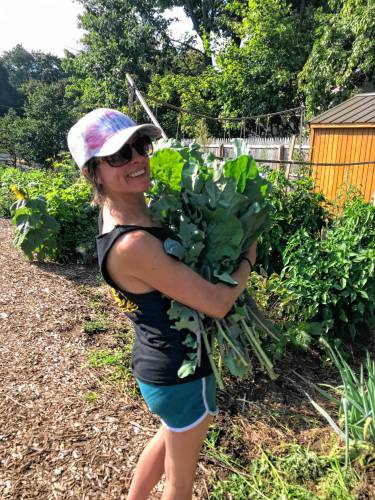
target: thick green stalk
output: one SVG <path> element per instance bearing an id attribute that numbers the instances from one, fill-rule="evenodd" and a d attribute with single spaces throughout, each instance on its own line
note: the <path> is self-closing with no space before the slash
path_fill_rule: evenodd
<path id="1" fill-rule="evenodd" d="M 273 366 L 271 362 L 263 350 L 251 329 L 246 323 L 243 319 L 240 321 L 246 335 L 250 342 L 257 357 L 261 364 L 266 370 L 270 376 L 271 380 L 276 380 L 277 376 L 273 370 Z"/>
<path id="2" fill-rule="evenodd" d="M 219 321 L 215 318 L 215 323 L 217 327 L 219 332 L 232 348 L 240 359 L 244 366 L 249 366 L 247 361 L 228 335 L 226 334 L 224 329 L 221 325 Z"/>
<path id="3" fill-rule="evenodd" d="M 250 320 L 255 321 L 261 329 L 274 339 L 274 340 L 279 341 L 280 337 L 273 332 L 264 321 L 262 317 L 263 316 L 258 315 L 258 310 L 256 314 L 256 312 L 248 306 L 245 306 L 245 309 L 248 316 Z"/>
<path id="4" fill-rule="evenodd" d="M 203 329 L 201 333 L 202 334 L 203 340 L 205 344 L 206 349 L 213 372 L 219 388 L 222 390 L 224 389 L 224 385 L 221 377 L 219 373 L 212 357 L 212 352 L 210 344 L 207 338 L 207 334 Z"/>

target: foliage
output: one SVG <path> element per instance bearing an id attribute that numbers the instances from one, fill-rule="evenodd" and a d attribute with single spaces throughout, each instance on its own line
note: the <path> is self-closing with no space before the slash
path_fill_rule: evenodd
<path id="1" fill-rule="evenodd" d="M 311 43 L 310 33 L 312 22 L 309 9 L 302 20 L 289 2 L 270 0 L 252 0 L 248 3 L 234 2 L 229 4 L 227 8 L 236 11 L 241 20 L 235 27 L 242 44 L 227 43 L 217 56 L 217 60 L 220 76 L 217 80 L 217 98 L 222 104 L 221 116 L 249 116 L 287 109 L 299 104 L 296 100 L 296 77 L 303 67 L 308 56 Z M 284 124 L 279 117 L 272 119 L 274 131 L 295 131 L 298 125 L 293 116 L 286 116 Z"/>
<path id="2" fill-rule="evenodd" d="M 272 291 L 282 305 L 286 316 L 290 322 L 302 325 L 310 335 L 328 334 L 338 338 L 354 338 L 357 332 L 372 322 L 375 306 L 375 207 L 358 198 L 348 202 L 341 217 L 338 217 L 327 231 L 323 239 L 317 239 L 302 228 L 291 237 L 283 253 L 284 268 L 279 277 L 272 277 Z"/>
<path id="3" fill-rule="evenodd" d="M 270 230 L 261 236 L 257 252 L 257 261 L 268 274 L 280 273 L 284 266 L 282 255 L 291 237 L 301 228 L 314 239 L 320 237 L 321 229 L 329 222 L 330 217 L 323 207 L 324 198 L 322 194 L 315 192 L 313 180 L 307 176 L 307 172 L 302 172 L 302 177 L 295 179 L 287 179 L 283 171 L 272 171 L 267 174 L 267 178 L 272 185 L 272 189 L 268 194 L 268 198 L 274 208 L 271 216 L 272 222 Z"/>
<path id="4" fill-rule="evenodd" d="M 339 420 L 340 426 L 343 430 L 339 429 L 328 415 L 318 404 L 312 401 L 315 408 L 325 417 L 335 430 L 346 443 L 348 461 L 349 446 L 357 446 L 364 442 L 370 444 L 375 451 L 375 363 L 368 352 L 365 367 L 361 364 L 358 376 L 343 357 L 336 347 L 334 350 L 326 341 L 322 340 L 340 374 L 343 385 L 334 391 L 339 394 L 340 400 L 325 391 L 319 391 L 325 396 L 339 407 Z"/>
<path id="5" fill-rule="evenodd" d="M 150 193 L 151 211 L 154 217 L 175 230 L 176 239 L 167 239 L 164 244 L 165 251 L 182 261 L 210 281 L 236 285 L 230 274 L 237 269 L 241 256 L 268 226 L 269 203 L 264 199 L 269 185 L 259 174 L 253 159 L 245 154 L 234 159 L 219 163 L 212 155 L 203 155 L 197 144 L 187 149 L 176 143 L 174 149 L 168 148 L 157 151 L 151 162 L 151 169 L 154 182 Z M 182 378 L 194 372 L 198 362 L 201 339 L 203 341 L 219 386 L 222 387 L 222 382 L 211 355 L 215 338 L 218 343 L 222 361 L 233 375 L 244 377 L 251 368 L 246 346 L 251 346 L 262 365 L 272 378 L 276 378 L 271 362 L 261 347 L 258 330 L 278 343 L 279 339 L 274 327 L 265 319 L 251 299 L 245 295 L 240 297 L 231 311 L 222 321 L 208 317 L 174 301 L 168 313 L 176 329 L 190 332 L 183 343 L 191 350 L 177 373 Z M 211 334 L 212 344 L 208 340 L 208 334 Z"/>
<path id="6" fill-rule="evenodd" d="M 22 146 L 21 127 L 20 119 L 17 115 L 14 109 L 11 108 L 7 113 L 0 117 L 0 141 L 1 149 L 11 155 L 13 160 L 13 163 L 16 167 L 17 158 L 17 154 L 20 150 Z"/>
<path id="7" fill-rule="evenodd" d="M 235 471 L 230 473 L 226 479 L 218 480 L 211 477 L 212 490 L 209 497 L 213 500 L 220 500 L 224 498 L 232 498 L 237 500 L 260 499 L 278 500 L 283 499 L 316 500 L 320 498 L 331 499 L 354 500 L 354 489 L 358 482 L 358 478 L 352 469 L 345 470 L 341 465 L 336 457 L 319 456 L 316 452 L 298 445 L 290 445 L 283 453 L 277 456 L 269 452 L 262 452 L 261 456 L 253 461 L 251 466 L 246 468 L 241 464 L 237 464 L 221 451 L 209 447 L 209 455 L 214 454 L 214 458 Z"/>
<path id="8" fill-rule="evenodd" d="M 11 186 L 15 185 L 21 191 L 27 192 L 29 199 L 33 200 L 39 197 L 44 197 L 49 215 L 57 220 L 59 224 L 59 228 L 56 238 L 56 251 L 47 257 L 58 261 L 75 260 L 82 262 L 89 262 L 96 258 L 95 237 L 97 229 L 97 208 L 90 204 L 91 194 L 91 187 L 83 180 L 74 165 L 63 159 L 53 164 L 52 170 L 46 171 L 34 169 L 29 171 L 23 172 L 18 169 L 10 167 L 0 169 L 0 208 L 5 214 L 9 208 Z"/>
<path id="9" fill-rule="evenodd" d="M 69 102 L 65 97 L 65 81 L 61 81 L 51 84 L 46 84 L 38 82 L 32 82 L 24 86 L 26 100 L 24 108 L 25 116 L 19 123 L 22 142 L 19 147 L 19 155 L 27 161 L 45 165 L 51 164 L 49 158 L 54 158 L 62 151 L 67 150 L 66 135 L 67 131 L 74 122 L 71 112 Z"/>
<path id="10" fill-rule="evenodd" d="M 312 116 L 340 103 L 352 95 L 361 91 L 374 91 L 375 51 L 375 2 L 364 0 L 330 0 L 329 5 L 329 10 L 316 10 L 316 17 L 318 25 L 314 36 L 315 41 L 306 63 L 299 76 L 299 93 L 305 96 L 308 114 Z"/>
<path id="11" fill-rule="evenodd" d="M 153 98 L 173 104 L 191 112 L 204 114 L 210 116 L 216 116 L 220 113 L 221 105 L 218 101 L 216 92 L 218 75 L 216 69 L 211 67 L 202 67 L 202 62 L 196 58 L 192 59 L 190 53 L 179 52 L 179 72 L 169 72 L 163 75 L 154 75 L 148 89 L 148 95 Z M 178 129 L 176 122 L 176 113 L 161 105 L 157 104 L 157 111 L 162 123 L 167 125 L 166 129 L 170 136 L 185 134 L 191 137 L 198 137 L 200 130 L 200 119 L 187 113 L 181 113 L 178 117 Z M 210 120 L 206 123 L 208 135 L 214 136 L 221 133 L 220 124 Z M 186 61 L 187 69 L 182 66 L 181 61 Z"/>
<path id="12" fill-rule="evenodd" d="M 28 52 L 21 44 L 17 44 L 15 47 L 8 51 L 4 51 L 0 58 L 0 62 L 5 66 L 9 74 L 9 81 L 17 89 L 21 88 L 23 84 L 27 83 L 31 80 L 35 80 L 47 84 L 56 82 L 67 77 L 61 66 L 61 59 L 54 55 L 44 53 L 40 51 L 34 51 Z"/>
<path id="13" fill-rule="evenodd" d="M 8 110 L 10 108 L 19 106 L 21 101 L 21 97 L 16 90 L 9 81 L 9 75 L 6 67 L 2 64 L 0 59 L 0 116 L 6 113 Z"/>
<path id="14" fill-rule="evenodd" d="M 60 225 L 60 230 L 57 236 L 58 246 L 59 250 L 56 259 L 60 261 L 73 260 L 77 260 L 81 262 L 91 262 L 96 258 L 95 237 L 97 233 L 97 208 L 90 203 L 91 193 L 91 189 L 87 182 L 81 178 L 73 184 L 61 189 L 57 183 L 52 186 L 46 196 L 49 213 L 59 221 Z"/>
<path id="15" fill-rule="evenodd" d="M 45 197 L 38 197 L 34 199 L 30 199 L 14 186 L 13 189 L 19 199 L 11 208 L 12 218 L 12 222 L 16 227 L 16 234 L 14 242 L 16 247 L 20 247 L 28 259 L 32 260 L 35 256 L 38 260 L 42 260 L 48 257 L 54 258 L 56 254 L 56 236 L 59 229 L 59 225 L 57 221 L 47 213 L 47 207 Z"/>
<path id="16" fill-rule="evenodd" d="M 128 97 L 125 91 L 127 85 L 125 76 L 126 72 L 132 73 L 140 89 L 145 89 L 153 72 L 159 72 L 169 67 L 169 52 L 174 49 L 169 42 L 167 34 L 168 21 L 161 14 L 160 10 L 155 3 L 146 0 L 141 3 L 133 0 L 80 0 L 84 10 L 80 20 L 82 27 L 86 32 L 83 38 L 85 49 L 76 57 L 65 61 L 64 67 L 74 72 L 71 82 L 70 93 L 75 95 L 80 101 L 77 105 L 80 109 L 88 110 L 94 107 L 105 106 L 122 109 L 128 104 Z"/>

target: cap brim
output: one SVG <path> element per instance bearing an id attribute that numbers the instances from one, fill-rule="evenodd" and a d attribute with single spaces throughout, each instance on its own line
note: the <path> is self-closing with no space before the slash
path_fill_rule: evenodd
<path id="1" fill-rule="evenodd" d="M 162 135 L 161 130 L 157 127 L 151 124 L 141 124 L 121 130 L 108 139 L 105 143 L 96 154 L 95 156 L 108 156 L 113 154 L 120 150 L 123 145 L 127 142 L 138 132 L 142 132 L 147 135 L 152 139 L 159 139 Z"/>

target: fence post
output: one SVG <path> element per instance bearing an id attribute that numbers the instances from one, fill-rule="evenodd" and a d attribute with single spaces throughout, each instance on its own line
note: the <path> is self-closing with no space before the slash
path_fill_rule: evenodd
<path id="1" fill-rule="evenodd" d="M 292 161 L 293 153 L 295 145 L 296 139 L 296 135 L 294 134 L 293 133 L 289 147 L 288 154 L 288 159 L 290 162 Z M 291 168 L 291 163 L 288 163 L 285 174 L 286 178 L 289 179 L 290 172 Z"/>
<path id="2" fill-rule="evenodd" d="M 284 160 L 284 146 L 282 143 L 278 148 L 277 152 L 277 156 L 276 160 L 280 161 Z M 281 167 L 281 163 L 278 163 L 276 167 L 276 170 L 279 171 Z"/>

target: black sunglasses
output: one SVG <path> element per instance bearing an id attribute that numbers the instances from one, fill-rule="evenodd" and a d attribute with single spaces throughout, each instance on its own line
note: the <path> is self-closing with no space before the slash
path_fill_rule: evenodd
<path id="1" fill-rule="evenodd" d="M 119 151 L 111 155 L 100 158 L 107 162 L 111 167 L 116 168 L 123 166 L 131 161 L 133 153 L 132 150 L 134 147 L 138 154 L 145 157 L 150 156 L 153 152 L 153 148 L 151 140 L 148 136 L 142 136 L 138 138 L 131 144 L 126 143 Z"/>

